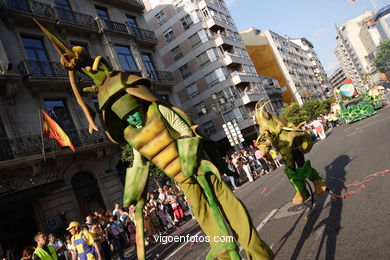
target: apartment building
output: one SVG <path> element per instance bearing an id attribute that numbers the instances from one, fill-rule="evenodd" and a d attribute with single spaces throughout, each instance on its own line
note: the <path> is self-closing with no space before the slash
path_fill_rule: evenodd
<path id="1" fill-rule="evenodd" d="M 0 199 L 0 206 L 3 210 L 0 219 L 0 251 L 13 250 L 20 259 L 23 247 L 34 244 L 32 239 L 35 232 L 42 231 L 61 234 L 71 220 L 83 221 L 86 215 L 97 209 L 112 209 L 116 202 L 121 203 L 126 164 L 122 163 L 119 147 L 109 142 L 104 133 L 101 118 L 99 113 L 96 120 L 100 130 L 90 135 L 88 131 L 88 124 L 71 90 L 67 73 L 59 62 L 59 56 L 51 43 L 32 20 L 33 16 L 45 26 L 58 35 L 70 46 L 77 45 L 82 46 L 92 57 L 102 56 L 108 60 L 116 70 L 128 71 L 134 74 L 149 77 L 152 81 L 152 87 L 165 98 L 171 100 L 171 89 L 174 84 L 172 74 L 165 70 L 155 51 L 158 42 L 154 33 L 148 29 L 143 15 L 144 5 L 138 0 L 115 1 L 83 0 L 6 0 L 1 2 L 0 37 Z M 76 148 L 75 153 L 67 148 L 59 148 L 52 139 L 42 138 L 39 111 L 40 106 L 47 111 L 67 133 Z M 80 88 L 92 86 L 92 80 L 77 73 L 77 83 Z M 97 102 L 96 95 L 86 94 L 82 97 L 93 108 Z"/>
<path id="2" fill-rule="evenodd" d="M 345 73 L 347 78 L 352 79 L 353 83 L 359 88 L 376 85 L 382 80 L 379 73 L 376 69 L 374 62 L 376 54 L 378 50 L 381 41 L 389 37 L 389 13 L 390 5 L 386 8 L 384 8 L 375 14 L 371 11 L 363 13 L 363 14 L 347 22 L 341 26 L 336 26 L 337 35 L 336 38 L 337 45 L 335 49 L 335 53 L 339 61 L 341 67 Z"/>
<path id="3" fill-rule="evenodd" d="M 309 58 L 311 65 L 313 71 L 318 83 L 319 84 L 321 88 L 319 89 L 312 88 L 308 90 L 311 91 L 310 96 L 319 96 L 320 100 L 325 98 L 325 91 L 327 90 L 328 82 L 327 75 L 316 52 L 315 52 L 313 44 L 308 40 L 305 38 L 298 38 L 296 39 L 290 39 L 290 41 L 300 46 L 306 53 Z"/>
<path id="4" fill-rule="evenodd" d="M 229 121 L 236 120 L 243 135 L 249 144 L 257 135 L 254 119 L 254 111 L 255 105 L 260 99 L 269 100 L 262 82 L 256 71 L 224 1 L 220 0 L 172 0 L 156 1 L 143 0 L 146 8 L 145 19 L 149 26 L 156 34 L 159 42 L 157 48 L 167 70 L 172 72 L 177 83 L 173 89 L 173 96 L 176 102 L 181 104 L 183 109 L 203 131 L 215 141 L 228 147 L 228 142 L 222 126 Z M 273 110 L 272 105 L 266 109 Z"/>
<path id="5" fill-rule="evenodd" d="M 284 102 L 289 104 L 292 102 L 296 102 L 301 105 L 306 101 L 312 98 L 322 99 L 324 94 L 313 68 L 312 62 L 306 51 L 288 38 L 279 35 L 269 30 L 261 31 L 254 28 L 249 28 L 240 32 L 245 45 L 258 73 L 258 74 L 275 78 L 279 83 L 283 90 L 282 97 Z"/>
<path id="6" fill-rule="evenodd" d="M 329 78 L 329 82 L 333 89 L 334 88 L 338 88 L 342 86 L 344 81 L 347 79 L 347 78 L 343 70 L 339 67 Z"/>

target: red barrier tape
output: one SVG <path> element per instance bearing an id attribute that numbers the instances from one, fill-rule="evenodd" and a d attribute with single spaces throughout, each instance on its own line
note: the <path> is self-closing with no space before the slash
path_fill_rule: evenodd
<path id="1" fill-rule="evenodd" d="M 343 187 L 343 189 L 346 189 L 347 191 L 347 188 L 352 186 L 356 186 L 360 185 L 357 189 L 350 191 L 347 193 L 342 195 L 338 195 L 332 192 L 331 193 L 332 196 L 336 199 L 342 199 L 347 197 L 353 194 L 360 192 L 368 186 L 365 183 L 371 180 L 375 177 L 380 176 L 385 176 L 385 175 L 390 173 L 390 170 L 388 169 L 375 173 L 371 174 L 365 177 L 361 180 L 360 181 L 356 181 Z M 327 177 L 330 178 L 335 179 L 341 181 L 339 182 L 343 182 L 346 181 L 335 177 Z"/>

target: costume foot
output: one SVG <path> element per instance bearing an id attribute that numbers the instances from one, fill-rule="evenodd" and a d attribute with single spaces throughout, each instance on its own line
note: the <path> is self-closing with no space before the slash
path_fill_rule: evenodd
<path id="1" fill-rule="evenodd" d="M 310 196 L 307 190 L 303 190 L 300 192 L 296 192 L 295 196 L 293 198 L 293 204 L 301 204 L 305 202 Z"/>
<path id="2" fill-rule="evenodd" d="M 324 180 L 320 179 L 316 179 L 313 183 L 315 187 L 315 191 L 316 195 L 321 196 L 326 190 L 326 184 Z"/>

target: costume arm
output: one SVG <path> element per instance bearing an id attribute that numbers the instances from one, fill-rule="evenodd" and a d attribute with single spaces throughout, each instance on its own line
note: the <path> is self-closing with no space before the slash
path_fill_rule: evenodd
<path id="1" fill-rule="evenodd" d="M 174 111 L 167 107 L 162 105 L 159 105 L 158 109 L 159 107 L 160 112 L 171 127 L 180 134 L 180 137 L 193 137 L 194 135 L 192 130 L 189 125 L 177 115 Z"/>

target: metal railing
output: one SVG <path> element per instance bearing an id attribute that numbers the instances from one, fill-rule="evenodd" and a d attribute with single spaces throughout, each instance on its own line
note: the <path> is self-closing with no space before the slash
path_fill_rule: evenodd
<path id="1" fill-rule="evenodd" d="M 63 21 L 69 23 L 75 24 L 88 27 L 95 28 L 97 27 L 95 22 L 92 16 L 82 13 L 77 12 L 67 9 L 56 7 L 50 6 L 50 5 L 32 0 L 2 0 L 1 5 L 2 9 L 7 10 L 29 14 L 34 16 Z"/>
<path id="2" fill-rule="evenodd" d="M 68 71 L 64 69 L 61 63 L 57 62 L 46 61 L 32 60 L 23 60 L 19 63 L 18 67 L 21 73 L 23 80 L 31 77 L 38 78 L 68 78 Z M 92 79 L 86 75 L 80 72 L 75 71 L 76 81 L 81 81 L 93 84 L 92 83 Z"/>
<path id="3" fill-rule="evenodd" d="M 174 81 L 172 73 L 167 71 L 166 71 L 148 70 L 147 72 L 149 76 L 150 79 L 157 82 L 172 82 Z"/>
<path id="4" fill-rule="evenodd" d="M 126 22 L 126 24 L 129 34 L 130 34 L 140 40 L 149 41 L 154 43 L 157 44 L 157 38 L 154 32 L 153 31 L 141 28 L 132 24 L 130 24 Z"/>
<path id="5" fill-rule="evenodd" d="M 96 20 L 98 25 L 99 31 L 106 31 L 123 33 L 127 34 L 129 33 L 127 28 L 126 24 L 115 22 L 111 20 L 99 17 L 97 17 Z"/>
<path id="6" fill-rule="evenodd" d="M 0 161 L 4 161 L 25 156 L 37 154 L 41 154 L 43 148 L 42 143 L 42 139 L 40 134 L 36 134 L 34 135 L 29 135 L 11 138 L 0 138 Z M 108 139 L 102 131 L 95 132 L 90 135 L 87 128 L 81 128 L 79 129 L 72 129 L 64 130 L 69 137 L 76 149 L 82 147 L 106 142 L 110 142 Z M 61 151 L 69 148 L 64 148 L 60 147 L 56 144 L 54 139 L 44 138 L 44 146 L 46 152 Z"/>

